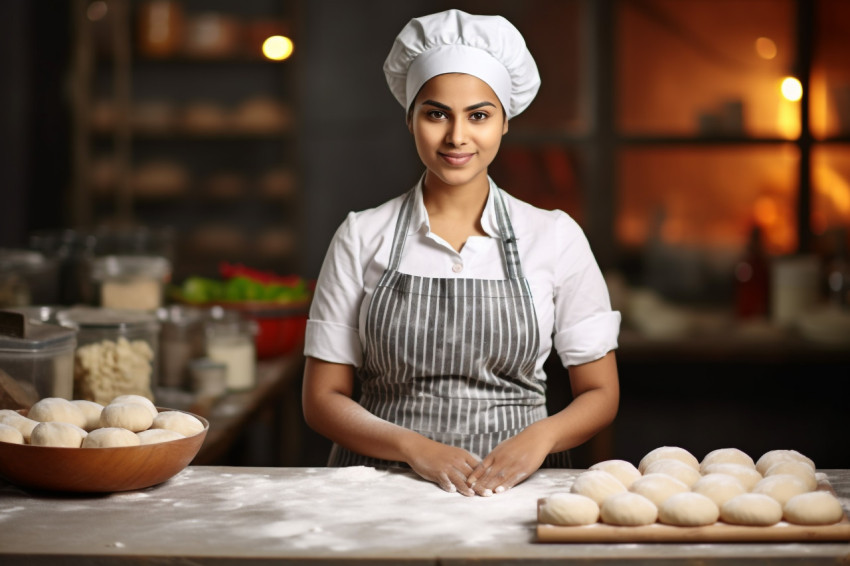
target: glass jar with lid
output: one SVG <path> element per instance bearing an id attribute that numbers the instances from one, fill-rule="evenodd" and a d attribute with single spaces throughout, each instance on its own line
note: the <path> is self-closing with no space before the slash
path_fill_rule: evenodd
<path id="1" fill-rule="evenodd" d="M 61 325 L 77 329 L 77 345 L 74 368 L 74 397 L 106 404 L 117 396 L 127 394 L 138 394 L 153 400 L 153 385 L 157 384 L 160 324 L 155 314 L 140 311 L 109 309 L 93 307 L 75 307 L 56 314 Z"/>
<path id="2" fill-rule="evenodd" d="M 171 388 L 186 388 L 189 384 L 189 369 L 191 361 L 204 356 L 204 324 L 206 317 L 206 313 L 203 309 L 185 306 L 173 305 L 157 310 L 157 316 L 161 323 L 160 344 L 160 371 L 158 385 Z"/>
<path id="3" fill-rule="evenodd" d="M 33 320 L 29 320 L 21 313 L 15 313 L 25 321 L 20 333 L 0 332 L 0 373 L 4 373 L 17 384 L 19 393 L 29 404 L 45 397 L 59 397 L 72 400 L 73 390 L 74 352 L 77 341 L 75 330 Z"/>
<path id="4" fill-rule="evenodd" d="M 257 326 L 254 321 L 243 318 L 238 312 L 230 311 L 215 306 L 210 313 L 210 319 L 206 322 L 205 333 L 206 355 L 212 360 L 225 363 L 227 376 L 226 381 L 228 390 L 243 390 L 253 388 L 256 383 L 256 359 L 255 336 L 257 332 Z"/>
<path id="5" fill-rule="evenodd" d="M 58 298 L 58 263 L 54 259 L 46 257 L 43 253 L 33 250 L 1 248 L 0 253 L 0 308 L 18 307 L 32 305 L 44 305 L 55 304 Z"/>
<path id="6" fill-rule="evenodd" d="M 161 307 L 163 302 L 164 285 L 170 280 L 171 270 L 171 263 L 165 257 L 155 256 L 112 255 L 95 258 L 92 268 L 92 278 L 98 303 L 101 307 L 115 309 L 127 309 L 151 311 Z"/>

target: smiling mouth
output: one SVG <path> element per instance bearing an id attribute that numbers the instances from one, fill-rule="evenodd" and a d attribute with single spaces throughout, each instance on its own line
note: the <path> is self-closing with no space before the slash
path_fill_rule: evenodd
<path id="1" fill-rule="evenodd" d="M 472 153 L 440 153 L 441 158 L 449 164 L 455 166 L 460 166 L 465 164 L 470 161 L 474 154 Z"/>

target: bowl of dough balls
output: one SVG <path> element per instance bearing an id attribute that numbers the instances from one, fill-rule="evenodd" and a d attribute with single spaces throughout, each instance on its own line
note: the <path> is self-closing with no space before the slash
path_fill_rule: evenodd
<path id="1" fill-rule="evenodd" d="M 179 473 L 195 458 L 206 437 L 209 425 L 205 418 L 186 412 L 156 407 L 153 402 L 141 395 L 120 395 L 105 405 L 85 400 L 70 400 L 50 397 L 39 400 L 28 410 L 0 410 L 0 475 L 15 485 L 30 489 L 69 492 L 116 492 L 147 488 L 164 482 Z"/>

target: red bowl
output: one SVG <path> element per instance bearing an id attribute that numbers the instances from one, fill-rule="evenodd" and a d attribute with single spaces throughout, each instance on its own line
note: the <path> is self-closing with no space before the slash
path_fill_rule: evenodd
<path id="1" fill-rule="evenodd" d="M 257 357 L 262 359 L 284 355 L 290 353 L 303 343 L 307 320 L 307 313 L 282 316 L 265 316 L 246 313 L 248 317 L 253 319 L 257 323 L 258 329 L 255 338 Z"/>

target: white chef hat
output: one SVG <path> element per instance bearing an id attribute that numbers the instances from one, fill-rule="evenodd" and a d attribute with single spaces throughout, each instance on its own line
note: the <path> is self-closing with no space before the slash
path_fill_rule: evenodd
<path id="1" fill-rule="evenodd" d="M 397 36 L 383 68 L 390 89 L 397 100 L 407 110 L 426 81 L 435 76 L 447 73 L 462 73 L 474 76 L 484 81 L 493 89 L 509 118 L 519 115 L 531 102 L 540 87 L 540 79 L 536 64 L 519 31 L 507 20 L 500 16 L 471 15 L 455 9 L 412 19 Z"/>

